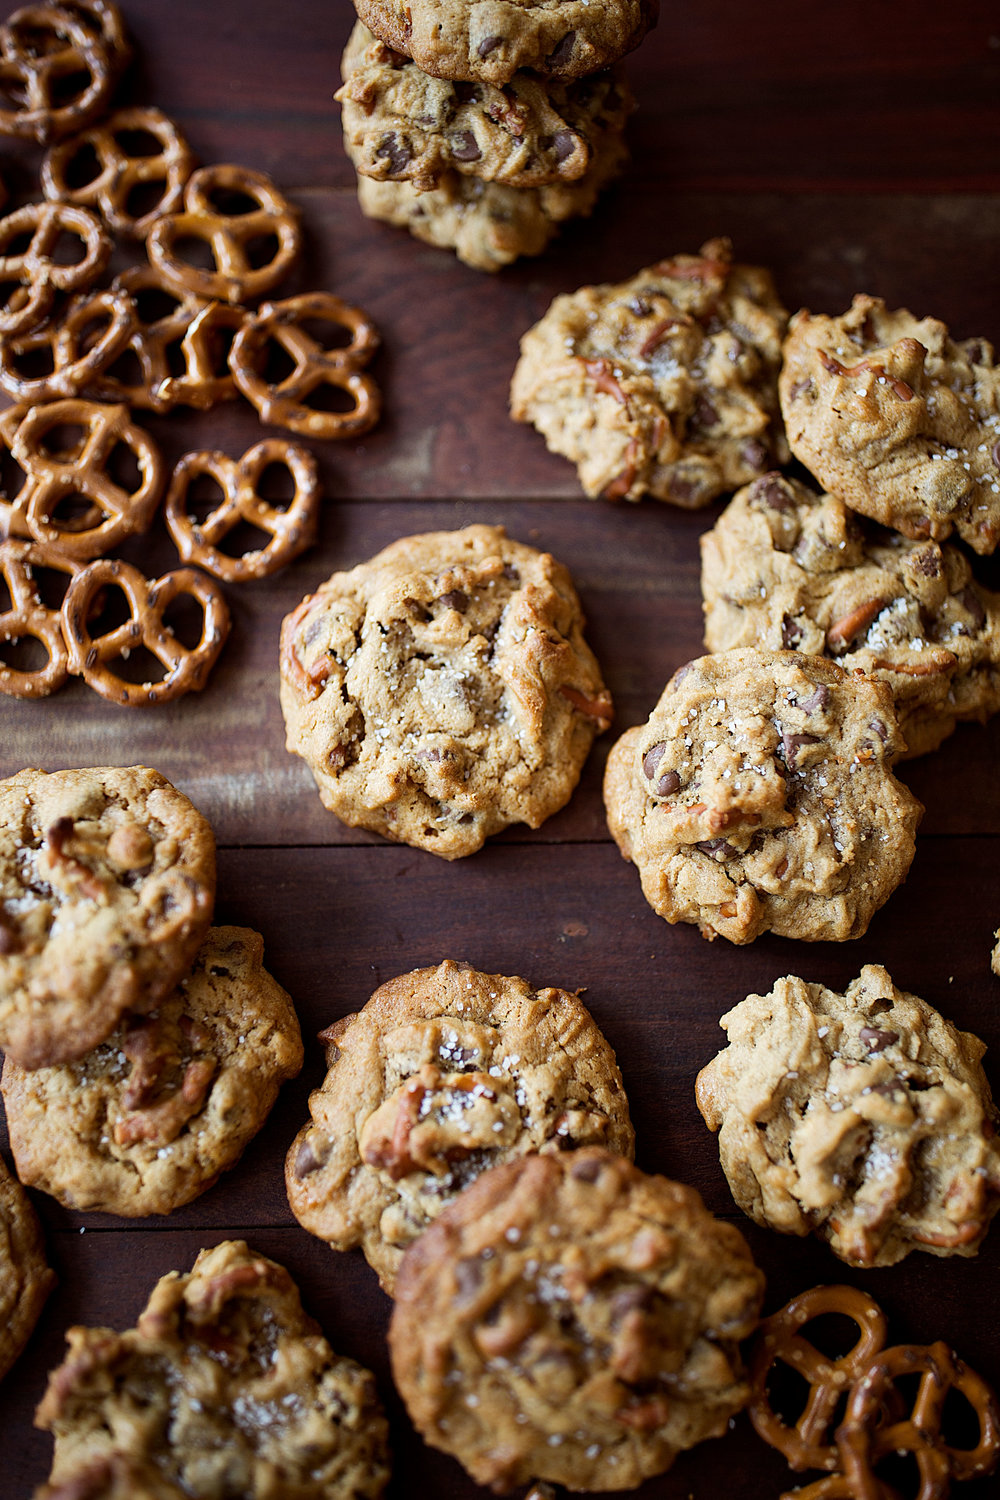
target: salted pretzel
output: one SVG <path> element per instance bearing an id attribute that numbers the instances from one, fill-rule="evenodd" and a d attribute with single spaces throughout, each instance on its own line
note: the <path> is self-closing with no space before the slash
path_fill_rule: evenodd
<path id="1" fill-rule="evenodd" d="M 1000 1455 L 1000 1409 L 992 1389 L 941 1341 L 928 1346 L 902 1345 L 875 1354 L 853 1387 L 844 1420 L 836 1432 L 842 1470 L 856 1500 L 878 1500 L 879 1492 L 873 1465 L 890 1453 L 911 1453 L 920 1474 L 920 1487 L 914 1500 L 938 1500 L 947 1493 L 950 1479 L 964 1480 L 991 1473 Z M 949 1390 L 956 1389 L 967 1401 L 978 1420 L 979 1438 L 974 1448 L 954 1448 L 946 1442 L 941 1423 Z M 896 1392 L 895 1381 L 912 1374 L 921 1377 L 911 1412 L 902 1420 L 881 1421 L 881 1415 Z"/>
<path id="2" fill-rule="evenodd" d="M 68 656 L 59 610 L 48 607 L 41 598 L 35 576 L 36 570 L 50 569 L 73 578 L 81 567 L 58 549 L 45 544 L 9 539 L 0 544 L 0 576 L 4 579 L 10 598 L 10 608 L 0 613 L 0 644 L 31 638 L 39 642 L 46 652 L 45 665 L 33 670 L 22 670 L 9 666 L 0 658 L 0 694 L 22 698 L 40 698 L 51 694 L 63 686 L 68 676 Z"/>
<path id="3" fill-rule="evenodd" d="M 111 254 L 112 244 L 96 215 L 86 208 L 56 203 L 31 203 L 0 219 L 0 283 L 20 283 L 0 312 L 0 335 L 14 335 L 35 326 L 48 312 L 57 291 L 78 291 L 91 284 L 104 269 Z M 84 245 L 84 257 L 75 264 L 61 264 L 51 259 L 62 234 L 76 235 Z M 31 237 L 26 249 L 10 255 L 6 249 L 27 233 Z"/>
<path id="4" fill-rule="evenodd" d="M 230 614 L 219 585 L 196 569 L 182 568 L 149 583 L 135 567 L 117 559 L 100 558 L 83 568 L 71 582 L 62 604 L 63 630 L 68 650 L 69 672 L 82 676 L 89 686 L 113 703 L 134 707 L 162 703 L 203 688 L 230 630 Z M 179 596 L 193 597 L 203 613 L 199 643 L 191 649 L 183 645 L 164 622 L 165 611 Z M 124 594 L 130 612 L 127 621 L 95 637 L 89 628 L 102 590 L 116 588 Z M 127 660 L 130 651 L 141 647 L 153 655 L 165 670 L 161 681 L 131 682 L 113 670 L 113 662 Z"/>
<path id="5" fill-rule="evenodd" d="M 131 56 L 131 48 L 121 12 L 113 0 L 59 0 L 59 7 L 84 25 L 88 30 L 108 51 L 113 67 L 119 73 Z"/>
<path id="6" fill-rule="evenodd" d="M 811 1483 L 782 1493 L 778 1500 L 857 1500 L 856 1493 L 851 1484 L 843 1473 L 827 1475 Z M 876 1488 L 873 1493 L 877 1500 L 901 1500 L 898 1492 L 883 1482 L 876 1480 Z"/>
<path id="7" fill-rule="evenodd" d="M 0 340 L 0 387 L 19 401 L 33 403 L 74 396 L 83 391 L 125 347 L 133 327 L 134 317 L 130 300 L 124 293 L 107 289 L 71 299 L 62 311 L 28 332 Z M 51 369 L 45 374 L 33 377 L 22 372 L 41 351 L 47 351 Z"/>
<path id="8" fill-rule="evenodd" d="M 12 453 L 13 438 L 19 424 L 28 409 L 22 405 L 15 405 L 4 410 L 0 415 L 0 453 L 4 470 L 17 466 L 20 477 L 16 478 L 11 472 L 1 476 L 0 495 L 0 543 L 10 537 L 26 539 L 30 538 L 26 517 L 27 502 L 30 496 L 31 476 L 18 464 Z"/>
<path id="9" fill-rule="evenodd" d="M 5 96 L 24 102 L 0 109 L 0 133 L 32 138 L 44 145 L 83 127 L 103 110 L 114 83 L 118 66 L 94 25 L 60 4 L 28 4 L 14 13 L 0 29 L 0 78 Z M 66 79 L 83 80 L 71 99 L 58 103 Z"/>
<path id="10" fill-rule="evenodd" d="M 193 452 L 184 456 L 176 466 L 165 503 L 165 521 L 183 562 L 194 562 L 213 576 L 232 583 L 271 575 L 310 545 L 314 538 L 320 500 L 318 472 L 314 457 L 305 449 L 275 438 L 255 445 L 237 461 L 218 451 Z M 203 521 L 195 522 L 185 509 L 191 482 L 201 475 L 209 475 L 223 492 L 223 499 Z M 287 508 L 275 507 L 259 495 L 258 486 L 265 469 L 276 464 L 286 467 L 292 476 L 295 490 Z M 246 523 L 271 536 L 265 547 L 235 558 L 219 550 L 219 544 L 239 523 Z"/>
<path id="11" fill-rule="evenodd" d="M 115 357 L 88 386 L 89 391 L 100 399 L 127 403 L 130 407 L 164 412 L 176 403 L 164 390 L 171 378 L 171 352 L 178 349 L 195 319 L 210 305 L 192 293 L 179 293 L 168 287 L 159 271 L 148 265 L 137 265 L 121 273 L 112 283 L 112 290 L 126 297 L 131 313 L 131 328 L 126 343 Z M 126 359 L 132 359 L 135 378 L 129 378 L 130 372 L 117 366 Z M 145 312 L 149 299 L 157 304 L 155 315 L 147 317 Z"/>
<path id="12" fill-rule="evenodd" d="M 161 216 L 150 230 L 146 243 L 148 258 L 173 288 L 232 303 L 255 300 L 282 280 L 299 252 L 301 237 L 297 216 L 290 204 L 265 174 L 231 164 L 217 164 L 200 169 L 191 175 L 184 190 L 184 211 Z M 184 260 L 177 247 L 185 239 L 196 239 L 207 245 L 214 260 L 214 270 L 203 269 Z M 250 199 L 256 206 L 248 212 L 227 213 L 217 205 L 217 197 L 233 192 Z M 274 254 L 264 265 L 253 266 L 250 253 L 252 242 L 270 236 L 277 242 Z"/>
<path id="13" fill-rule="evenodd" d="M 87 560 L 118 544 L 128 535 L 147 530 L 163 490 L 165 474 L 162 457 L 149 435 L 129 420 L 127 408 L 71 398 L 31 408 L 19 423 L 11 441 L 11 453 L 33 481 L 24 511 L 25 523 L 34 540 L 54 543 L 76 560 Z M 137 490 L 129 492 L 107 473 L 108 462 L 119 444 L 129 449 L 138 465 L 140 480 Z M 82 430 L 82 438 L 67 452 L 53 455 L 46 446 L 46 437 L 61 426 Z M 60 503 L 73 499 L 91 501 L 85 512 L 70 521 L 58 517 Z"/>
<path id="14" fill-rule="evenodd" d="M 234 378 L 228 366 L 229 345 L 225 338 L 226 331 L 236 334 L 243 326 L 248 315 L 245 308 L 233 304 L 214 301 L 202 305 L 201 310 L 190 323 L 180 344 L 185 368 L 183 374 L 168 375 L 157 387 L 157 395 L 169 406 L 184 404 L 204 411 L 221 401 L 235 399 L 238 393 Z"/>
<path id="15" fill-rule="evenodd" d="M 89 207 L 99 211 L 111 231 L 130 238 L 143 239 L 159 216 L 177 211 L 182 202 L 184 187 L 194 168 L 196 159 L 176 126 L 158 109 L 137 107 L 120 110 L 88 129 L 51 147 L 41 167 L 41 183 L 46 199 Z M 136 215 L 128 206 L 137 189 L 162 183 L 161 195 L 152 207 Z M 95 155 L 99 168 L 95 176 L 81 186 L 72 186 L 73 167 L 87 152 Z M 134 155 L 127 148 L 127 137 L 136 133 L 151 136 L 160 146 L 158 154 Z"/>
<path id="16" fill-rule="evenodd" d="M 364 312 L 330 293 L 316 292 L 269 303 L 250 316 L 233 343 L 229 361 L 237 386 L 258 410 L 262 420 L 316 438 L 350 438 L 368 431 L 379 419 L 381 403 L 379 389 L 369 375 L 360 373 L 380 343 L 378 331 Z M 353 409 L 343 412 L 314 410 L 305 404 L 307 397 L 323 383 L 341 389 L 354 403 Z M 309 321 L 330 323 L 347 330 L 351 340 L 343 347 L 325 348 L 303 325 Z M 270 384 L 265 377 L 269 343 L 274 340 L 294 362 L 293 370 L 276 384 Z"/>
<path id="17" fill-rule="evenodd" d="M 884 1313 L 868 1294 L 844 1285 L 815 1287 L 795 1297 L 760 1325 L 749 1361 L 751 1394 L 747 1412 L 760 1438 L 783 1453 L 792 1470 L 814 1469 L 833 1471 L 840 1467 L 840 1454 L 834 1441 L 833 1424 L 841 1399 L 884 1346 L 888 1324 Z M 804 1409 L 793 1427 L 787 1426 L 772 1408 L 767 1391 L 768 1375 L 778 1362 L 788 1366 L 809 1383 L 810 1392 Z M 803 1336 L 801 1330 L 814 1319 L 827 1314 L 841 1314 L 853 1320 L 860 1334 L 852 1348 L 837 1359 L 828 1358 Z"/>

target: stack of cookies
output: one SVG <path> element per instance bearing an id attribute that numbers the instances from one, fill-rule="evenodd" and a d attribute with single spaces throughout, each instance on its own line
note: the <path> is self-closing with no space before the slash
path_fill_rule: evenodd
<path id="1" fill-rule="evenodd" d="M 658 14 L 658 0 L 618 0 L 598 6 L 579 0 L 470 5 L 462 0 L 417 0 L 405 7 L 394 0 L 355 0 L 359 16 L 342 59 L 343 85 L 336 97 L 342 102 L 345 148 L 358 173 L 360 207 L 366 215 L 407 227 L 417 238 L 453 250 L 464 263 L 491 272 L 525 254 L 540 254 L 565 219 L 589 214 L 598 195 L 625 162 L 624 125 L 634 105 L 618 60 L 640 42 Z"/>

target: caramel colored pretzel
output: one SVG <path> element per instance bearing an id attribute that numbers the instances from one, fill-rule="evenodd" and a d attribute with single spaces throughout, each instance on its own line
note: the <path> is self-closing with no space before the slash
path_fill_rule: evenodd
<path id="1" fill-rule="evenodd" d="M 834 1471 L 840 1467 L 840 1456 L 831 1429 L 839 1402 L 885 1344 L 888 1320 L 870 1296 L 845 1285 L 815 1287 L 797 1296 L 760 1325 L 749 1363 L 751 1396 L 747 1412 L 760 1438 L 783 1453 L 792 1470 L 813 1468 Z M 783 1362 L 811 1385 L 806 1405 L 794 1427 L 788 1427 L 772 1409 L 767 1390 L 767 1378 L 776 1363 Z M 815 1318 L 831 1313 L 847 1316 L 858 1326 L 860 1336 L 850 1350 L 835 1360 L 828 1357 L 802 1336 L 801 1330 Z"/>
<path id="2" fill-rule="evenodd" d="M 21 283 L 0 313 L 0 334 L 13 335 L 33 327 L 47 314 L 57 291 L 77 291 L 90 284 L 103 270 L 110 256 L 112 245 L 98 218 L 87 209 L 65 204 L 32 203 L 0 219 L 0 281 Z M 85 252 L 80 262 L 69 265 L 58 264 L 51 257 L 63 233 L 75 234 L 83 243 Z M 6 254 L 7 247 L 26 233 L 31 236 L 27 249 L 13 255 Z"/>
<path id="3" fill-rule="evenodd" d="M 161 412 L 168 410 L 176 401 L 164 392 L 170 381 L 170 350 L 179 346 L 195 320 L 210 304 L 190 293 L 179 293 L 168 287 L 159 271 L 148 265 L 138 265 L 123 272 L 112 282 L 112 289 L 127 298 L 131 312 L 131 331 L 120 355 L 134 360 L 138 378 L 130 380 L 126 372 L 117 372 L 118 355 L 89 386 L 93 394 L 104 400 L 124 402 L 133 407 Z M 166 301 L 171 305 L 157 316 L 146 318 L 143 312 L 144 300 L 148 295 Z"/>
<path id="4" fill-rule="evenodd" d="M 69 655 L 69 670 L 111 702 L 134 707 L 170 701 L 188 692 L 202 689 L 228 635 L 231 616 L 220 588 L 213 580 L 191 568 L 178 569 L 150 583 L 135 567 L 116 559 L 99 559 L 81 570 L 73 579 L 62 603 L 62 623 Z M 200 642 L 193 648 L 185 647 L 164 623 L 164 612 L 180 595 L 193 597 L 203 612 Z M 111 586 L 121 590 L 129 604 L 129 618 L 122 624 L 94 638 L 89 627 L 100 591 Z M 158 660 L 166 673 L 160 682 L 133 683 L 116 674 L 109 663 L 127 658 L 130 651 L 142 646 Z"/>
<path id="5" fill-rule="evenodd" d="M 265 174 L 227 163 L 202 168 L 191 175 L 184 190 L 184 212 L 161 216 L 151 229 L 146 242 L 148 258 L 173 288 L 232 303 L 254 300 L 282 280 L 297 255 L 301 239 L 296 212 Z M 214 261 L 214 270 L 202 269 L 185 261 L 177 251 L 178 242 L 188 237 L 208 245 Z M 246 213 L 225 213 L 216 206 L 212 195 L 235 192 L 251 199 L 257 206 Z M 252 241 L 272 236 L 278 244 L 271 259 L 265 265 L 252 266 L 249 251 Z"/>
<path id="6" fill-rule="evenodd" d="M 216 577 L 232 583 L 271 575 L 311 544 L 315 533 L 320 497 L 316 463 L 309 451 L 275 438 L 255 445 L 238 462 L 217 451 L 188 453 L 177 464 L 165 504 L 165 520 L 183 561 L 196 563 Z M 191 482 L 200 475 L 209 475 L 223 491 L 223 499 L 202 522 L 195 523 L 184 507 Z M 277 508 L 259 496 L 258 486 L 262 473 L 272 464 L 285 465 L 292 476 L 295 491 L 286 509 Z M 266 547 L 234 558 L 218 550 L 218 543 L 242 521 L 271 535 Z"/>
<path id="7" fill-rule="evenodd" d="M 175 125 L 158 109 L 140 107 L 123 109 L 85 131 L 50 148 L 40 170 L 45 198 L 97 209 L 113 232 L 142 240 L 158 218 L 181 207 L 184 186 L 196 165 L 194 155 Z M 70 186 L 73 166 L 88 150 L 95 154 L 100 169 L 90 181 L 78 187 Z M 131 212 L 128 203 L 137 189 L 162 182 L 162 193 L 153 207 L 138 215 Z M 161 151 L 152 155 L 130 155 L 124 142 L 129 133 L 144 133 L 156 139 Z"/>
<path id="8" fill-rule="evenodd" d="M 837 1473 L 828 1475 L 805 1486 L 796 1486 L 793 1490 L 784 1492 L 779 1500 L 857 1500 L 856 1493 L 851 1484 L 844 1474 Z M 874 1494 L 878 1500 L 900 1500 L 898 1493 L 882 1482 L 877 1480 Z"/>
<path id="9" fill-rule="evenodd" d="M 235 381 L 228 367 L 228 349 L 222 336 L 226 329 L 236 333 L 243 327 L 247 317 L 246 310 L 240 306 L 214 301 L 205 305 L 191 322 L 180 344 L 185 366 L 184 374 L 167 376 L 157 388 L 159 397 L 170 406 L 181 404 L 205 410 L 224 400 L 235 399 L 238 394 Z"/>
<path id="10" fill-rule="evenodd" d="M 103 109 L 116 77 L 111 54 L 91 25 L 59 4 L 28 5 L 14 13 L 0 30 L 0 78 L 6 95 L 24 102 L 14 107 L 0 108 L 0 133 L 32 138 L 44 145 L 83 127 Z M 57 104 L 64 80 L 82 77 L 86 80 L 69 102 Z"/>
<path id="11" fill-rule="evenodd" d="M 39 642 L 45 650 L 47 659 L 43 667 L 32 670 L 19 670 L 9 666 L 0 657 L 0 693 L 21 698 L 42 698 L 62 687 L 68 677 L 68 656 L 59 611 L 49 608 L 42 600 L 33 574 L 35 569 L 51 569 L 72 577 L 79 571 L 79 565 L 55 548 L 42 544 L 8 539 L 0 545 L 0 571 L 10 595 L 11 607 L 0 614 L 0 644 L 31 638 Z"/>
<path id="12" fill-rule="evenodd" d="M 948 1492 L 949 1479 L 964 1480 L 992 1472 L 1000 1455 L 1000 1409 L 992 1389 L 941 1341 L 928 1346 L 901 1345 L 874 1355 L 852 1390 L 844 1420 L 836 1433 L 842 1468 L 855 1500 L 879 1500 L 878 1480 L 872 1466 L 890 1453 L 911 1453 L 921 1476 L 916 1500 L 937 1500 Z M 951 1387 L 960 1392 L 972 1408 L 979 1424 L 979 1440 L 973 1449 L 957 1449 L 947 1444 L 941 1428 L 946 1398 Z M 894 1381 L 913 1374 L 921 1376 L 912 1410 L 904 1420 L 879 1421 L 895 1391 Z"/>
<path id="13" fill-rule="evenodd" d="M 83 24 L 87 29 L 107 50 L 116 73 L 122 69 L 131 55 L 131 47 L 120 10 L 111 0 L 59 0 L 59 8 Z"/>
<path id="14" fill-rule="evenodd" d="M 34 403 L 74 396 L 84 390 L 125 347 L 133 327 L 133 309 L 129 298 L 123 293 L 108 289 L 72 299 L 58 318 L 50 318 L 38 327 L 21 335 L 0 339 L 0 387 L 20 401 Z M 42 350 L 47 351 L 52 368 L 48 373 L 33 378 L 20 372 Z"/>
<path id="15" fill-rule="evenodd" d="M 30 535 L 26 519 L 26 510 L 31 488 L 30 475 L 21 468 L 22 478 L 16 489 L 16 493 L 0 487 L 0 543 L 9 537 L 28 539 Z M 14 405 L 0 413 L 0 450 L 12 456 L 13 439 L 20 422 L 28 409 L 21 405 Z"/>
<path id="16" fill-rule="evenodd" d="M 379 333 L 366 314 L 330 293 L 317 292 L 266 305 L 249 318 L 234 342 L 229 361 L 237 386 L 258 410 L 262 420 L 311 437 L 337 439 L 357 436 L 371 429 L 380 415 L 380 393 L 371 377 L 360 372 L 380 343 Z M 303 402 L 322 383 L 346 392 L 354 403 L 353 411 L 337 412 L 313 410 Z M 310 319 L 335 324 L 349 331 L 351 341 L 344 347 L 325 348 L 302 325 Z M 264 377 L 269 342 L 273 339 L 294 362 L 294 369 L 276 385 L 269 384 Z"/>
<path id="17" fill-rule="evenodd" d="M 53 543 L 78 561 L 93 558 L 131 534 L 147 530 L 163 490 L 164 467 L 161 455 L 149 435 L 128 420 L 128 409 L 72 398 L 32 408 L 20 422 L 11 442 L 12 455 L 31 477 L 31 489 L 25 508 L 25 523 L 34 540 Z M 119 444 L 131 450 L 139 469 L 140 484 L 132 493 L 111 479 L 106 466 Z M 60 426 L 83 429 L 83 439 L 69 452 L 57 457 L 46 450 L 45 438 Z M 93 502 L 85 514 L 72 521 L 61 521 L 56 514 L 61 501 L 78 497 Z"/>

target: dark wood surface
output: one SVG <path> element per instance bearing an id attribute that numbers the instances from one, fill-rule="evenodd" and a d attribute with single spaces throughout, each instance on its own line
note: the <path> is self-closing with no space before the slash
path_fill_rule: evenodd
<path id="1" fill-rule="evenodd" d="M 328 288 L 368 309 L 384 335 L 374 370 L 386 396 L 384 421 L 360 443 L 315 446 L 328 494 L 318 546 L 275 579 L 229 591 L 236 627 L 208 690 L 162 710 L 117 711 L 77 684 L 43 704 L 0 703 L 0 776 L 22 768 L 147 761 L 172 778 L 212 820 L 220 845 L 219 916 L 263 932 L 269 967 L 294 996 L 307 1040 L 307 1063 L 238 1167 L 203 1198 L 162 1221 L 74 1214 L 36 1193 L 59 1283 L 27 1352 L 0 1389 L 3 1495 L 23 1500 L 47 1472 L 50 1440 L 32 1429 L 32 1413 L 72 1322 L 131 1325 L 158 1274 L 190 1264 L 199 1248 L 235 1234 L 287 1264 L 334 1345 L 373 1366 L 392 1417 L 396 1469 L 391 1495 L 481 1495 L 453 1461 L 429 1451 L 413 1434 L 392 1388 L 383 1341 L 390 1307 L 360 1255 L 336 1256 L 294 1224 L 283 1193 L 281 1162 L 324 1069 L 315 1031 L 360 1004 L 387 977 L 446 957 L 586 992 L 588 1003 L 617 1050 L 633 1107 L 640 1165 L 696 1184 L 713 1210 L 741 1223 L 768 1278 L 767 1308 L 819 1280 L 862 1283 L 884 1301 L 899 1339 L 945 1339 L 996 1385 L 1000 1379 L 995 1313 L 1000 1229 L 973 1261 L 914 1255 L 901 1266 L 868 1275 L 846 1270 L 823 1247 L 757 1230 L 737 1213 L 693 1099 L 693 1076 L 721 1045 L 720 1013 L 788 971 L 841 988 L 871 961 L 990 1044 L 987 1070 L 998 1084 L 1000 982 L 988 972 L 992 932 L 1000 920 L 1000 723 L 964 727 L 940 750 L 901 773 L 927 806 L 912 874 L 857 943 L 807 946 L 769 937 L 741 950 L 658 920 L 606 834 L 599 782 L 611 735 L 598 743 L 571 804 L 534 834 L 510 830 L 474 858 L 453 864 L 343 828 L 321 808 L 304 765 L 286 754 L 277 696 L 276 640 L 280 619 L 317 582 L 404 534 L 487 519 L 554 553 L 571 568 L 587 607 L 590 637 L 618 706 L 617 732 L 645 718 L 672 670 L 702 647 L 697 538 L 721 507 L 692 516 L 652 502 L 618 508 L 582 499 L 572 469 L 505 413 L 518 337 L 558 293 L 587 281 L 620 279 L 651 260 L 729 233 L 741 258 L 771 265 L 786 304 L 837 313 L 861 290 L 945 319 L 956 335 L 1000 339 L 1000 13 L 986 0 L 884 7 L 857 0 L 830 7 L 706 0 L 672 5 L 631 63 L 639 110 L 630 128 L 634 161 L 589 222 L 570 227 L 545 255 L 490 278 L 359 214 L 332 96 L 352 13 L 347 0 L 124 0 L 137 55 L 120 97 L 157 105 L 181 124 L 202 162 L 232 161 L 270 172 L 301 209 L 308 245 L 288 289 Z M 651 1500 L 769 1500 L 794 1479 L 740 1417 L 726 1438 L 702 1446 L 640 1492 Z M 245 405 L 149 421 L 170 459 L 195 446 L 240 453 L 262 434 Z M 40 153 L 9 141 L 0 143 L 0 175 L 29 197 Z M 171 565 L 166 537 L 152 536 L 137 550 L 151 568 Z M 1000 588 L 995 559 L 975 565 L 985 582 Z M 969 1500 L 996 1493 L 988 1480 L 964 1487 Z"/>

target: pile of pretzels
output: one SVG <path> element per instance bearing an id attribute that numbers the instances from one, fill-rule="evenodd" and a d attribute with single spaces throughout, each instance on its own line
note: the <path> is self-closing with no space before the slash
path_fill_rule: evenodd
<path id="1" fill-rule="evenodd" d="M 74 673 L 112 702 L 133 706 L 163 702 L 203 686 L 229 631 L 229 611 L 219 584 L 269 576 L 314 539 L 321 495 L 315 461 L 308 449 L 274 437 L 235 460 L 211 449 L 185 455 L 170 476 L 153 438 L 132 420 L 132 408 L 161 414 L 180 404 L 203 411 L 243 393 L 265 422 L 318 440 L 358 437 L 380 417 L 380 392 L 365 368 L 380 340 L 367 314 L 322 291 L 261 303 L 297 260 L 302 238 L 297 212 L 265 174 L 226 163 L 197 168 L 193 153 L 173 123 L 156 108 L 126 108 L 104 115 L 131 51 L 119 10 L 110 0 L 25 5 L 0 26 L 0 73 L 5 95 L 0 132 L 36 141 L 47 149 L 41 167 L 42 201 L 27 203 L 0 218 L 0 388 L 16 403 L 0 414 L 0 459 L 20 472 L 17 487 L 0 490 L 0 569 L 11 603 L 0 615 L 0 694 L 45 697 Z M 128 536 L 148 530 L 164 496 L 167 527 L 186 566 L 150 583 L 133 565 L 104 556 Z M 163 613 L 182 594 L 201 609 L 202 637 L 191 647 L 177 639 Z M 258 493 L 261 475 L 275 464 L 289 470 L 294 493 L 288 505 L 271 505 Z M 47 653 L 43 667 L 23 671 L 3 660 L 3 646 L 33 638 Z M 242 522 L 267 535 L 266 545 L 236 557 L 222 549 L 225 536 Z M 193 480 L 207 476 L 222 493 L 221 503 L 200 519 L 187 502 Z M 146 258 L 100 285 L 116 242 L 133 244 Z M 121 664 L 140 646 L 161 664 L 154 681 L 137 681 Z M 107 609 L 108 589 L 119 589 L 130 611 L 126 623 L 92 634 Z M 46 571 L 69 580 L 59 610 L 51 608 L 37 576 Z M 131 453 L 139 484 L 122 484 L 114 475 L 110 458 L 123 447 Z M 280 378 L 269 377 L 276 359 L 292 368 Z M 323 387 L 337 392 L 324 410 Z"/>

